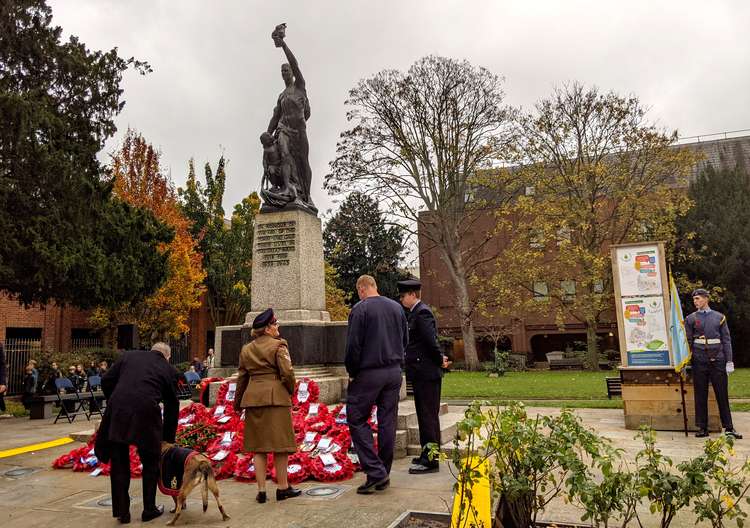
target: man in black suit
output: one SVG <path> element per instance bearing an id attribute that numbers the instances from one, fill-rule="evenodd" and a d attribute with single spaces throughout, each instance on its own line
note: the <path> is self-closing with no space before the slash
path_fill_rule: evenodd
<path id="1" fill-rule="evenodd" d="M 111 459 L 111 481 L 113 516 L 119 518 L 121 523 L 130 523 L 130 511 L 129 486 L 130 482 L 129 445 L 136 445 L 142 465 L 142 481 L 144 509 L 142 515 L 143 523 L 162 515 L 164 507 L 155 505 L 161 440 L 174 443 L 176 434 L 179 404 L 176 392 L 176 370 L 169 364 L 170 348 L 166 343 L 155 343 L 150 351 L 128 351 L 102 376 L 102 388 L 108 403 L 96 441 L 96 455 L 104 462 Z M 160 406 L 163 402 L 163 420 Z"/>
<path id="2" fill-rule="evenodd" d="M 422 451 L 419 457 L 413 459 L 409 473 L 414 474 L 434 473 L 440 470 L 438 460 L 430 460 L 428 444 L 432 443 L 441 444 L 439 414 L 441 393 L 442 369 L 446 360 L 439 347 L 437 337 L 437 328 L 435 318 L 428 305 L 421 301 L 421 283 L 416 280 L 405 280 L 398 283 L 399 292 L 401 303 L 407 311 L 409 339 L 406 349 L 406 378 L 412 385 L 418 421 L 420 441 Z"/>

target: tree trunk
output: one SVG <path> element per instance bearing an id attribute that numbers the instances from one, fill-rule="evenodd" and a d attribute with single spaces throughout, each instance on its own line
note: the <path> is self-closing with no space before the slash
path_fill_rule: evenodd
<path id="1" fill-rule="evenodd" d="M 472 319 L 472 308 L 465 273 L 458 273 L 463 271 L 459 265 L 457 270 L 452 270 L 451 276 L 452 276 L 456 293 L 456 309 L 459 320 L 464 346 L 464 351 L 466 370 L 474 371 L 479 369 L 479 363 L 475 339 L 475 331 Z"/>
<path id="2" fill-rule="evenodd" d="M 450 274 L 455 292 L 455 308 L 459 319 L 464 347 L 464 352 L 466 369 L 472 371 L 479 369 L 479 363 L 475 340 L 475 332 L 472 319 L 473 313 L 466 270 L 464 264 L 460 249 L 460 243 L 450 230 L 443 230 L 442 235 L 443 244 L 437 244 L 442 254 L 442 258 Z"/>
<path id="3" fill-rule="evenodd" d="M 591 318 L 586 320 L 587 344 L 587 356 L 590 370 L 599 370 L 599 359 L 597 337 L 597 327 L 598 325 L 596 319 Z"/>

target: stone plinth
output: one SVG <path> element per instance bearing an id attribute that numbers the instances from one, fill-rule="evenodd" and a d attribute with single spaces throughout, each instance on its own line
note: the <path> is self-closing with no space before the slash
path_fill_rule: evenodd
<path id="1" fill-rule="evenodd" d="M 238 365 L 241 347 L 250 341 L 252 322 L 259 313 L 269 307 L 273 309 L 280 323 L 281 336 L 288 340 L 293 365 L 341 364 L 344 360 L 346 337 L 346 322 L 331 322 L 329 314 L 325 309 L 325 290 L 323 248 L 321 221 L 317 216 L 303 210 L 293 209 L 260 213 L 256 216 L 253 246 L 252 294 L 251 311 L 246 314 L 244 325 L 220 327 L 216 329 L 216 354 L 218 367 L 234 367 Z"/>
<path id="2" fill-rule="evenodd" d="M 324 265 L 321 220 L 316 216 L 301 210 L 284 211 L 261 213 L 256 216 L 253 246 L 253 259 L 251 297 L 251 310 L 246 317 L 245 324 L 250 325 L 257 314 L 271 306 L 281 322 L 331 321 L 325 306 Z"/>

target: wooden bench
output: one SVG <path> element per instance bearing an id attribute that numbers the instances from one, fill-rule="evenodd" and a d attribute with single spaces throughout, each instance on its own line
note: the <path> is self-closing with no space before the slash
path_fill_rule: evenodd
<path id="1" fill-rule="evenodd" d="M 30 402 L 30 419 L 46 419 L 54 417 L 54 409 L 55 405 L 58 401 L 58 397 L 55 393 L 51 395 L 42 395 L 34 396 Z M 61 397 L 64 401 L 71 400 L 76 400 L 76 394 L 63 394 Z M 104 399 L 104 394 L 100 391 L 94 391 L 94 397 Z M 90 399 L 90 394 L 85 392 L 80 395 L 82 399 Z"/>
<path id="2" fill-rule="evenodd" d="M 620 377 L 605 377 L 608 399 L 611 399 L 613 395 L 618 395 L 622 396 L 622 382 Z"/>
<path id="3" fill-rule="evenodd" d="M 582 369 L 584 365 L 583 360 L 578 358 L 565 358 L 561 359 L 549 359 L 549 366 L 550 370 L 563 369 Z"/>

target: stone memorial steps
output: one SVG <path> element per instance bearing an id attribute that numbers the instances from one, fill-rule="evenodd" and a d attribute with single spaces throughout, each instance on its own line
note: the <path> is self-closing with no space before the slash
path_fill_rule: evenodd
<path id="1" fill-rule="evenodd" d="M 445 452 L 450 451 L 453 447 L 453 440 L 456 434 L 457 428 L 456 424 L 464 417 L 463 412 L 450 412 L 441 415 L 440 419 L 441 431 L 441 439 L 442 441 L 441 450 Z M 421 452 L 421 447 L 419 443 L 419 431 L 417 425 L 407 428 L 407 456 L 418 456 Z"/>

